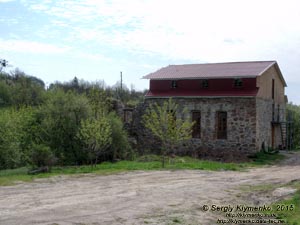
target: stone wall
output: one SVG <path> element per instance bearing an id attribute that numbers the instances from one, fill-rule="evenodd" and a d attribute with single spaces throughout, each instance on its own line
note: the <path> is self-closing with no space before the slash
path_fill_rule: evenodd
<path id="1" fill-rule="evenodd" d="M 257 118 L 256 125 L 257 123 L 256 130 L 256 134 L 257 142 L 256 144 L 258 149 L 262 149 L 263 145 L 264 146 L 266 150 L 267 148 L 272 146 L 272 141 L 271 137 L 272 125 L 271 123 L 272 119 L 272 101 L 257 98 L 256 102 L 257 114 Z"/>
<path id="2" fill-rule="evenodd" d="M 176 117 L 181 117 L 191 120 L 191 112 L 196 110 L 201 112 L 201 139 L 193 139 L 177 147 L 176 154 L 188 154 L 201 157 L 206 156 L 212 156 L 216 158 L 239 158 L 254 153 L 259 149 L 256 143 L 257 133 L 256 124 L 256 98 L 236 98 L 225 97 L 223 98 L 172 98 L 179 105 Z M 146 151 L 159 153 L 160 144 L 159 141 L 152 136 L 150 132 L 143 127 L 142 120 L 142 116 L 149 104 L 156 102 L 160 104 L 168 99 L 158 98 L 150 98 L 145 100 L 145 102 L 137 107 L 133 114 L 133 121 L 131 133 L 137 138 L 138 148 L 142 154 Z M 227 112 L 227 139 L 217 139 L 216 126 L 216 115 L 218 111 L 223 111 Z M 184 108 L 188 109 L 186 114 L 182 114 Z"/>
<path id="3" fill-rule="evenodd" d="M 263 145 L 264 145 L 266 149 L 268 148 L 272 148 L 272 107 L 273 101 L 271 100 L 266 100 L 261 98 L 257 98 L 256 102 L 257 114 L 256 128 L 257 144 L 257 149 L 261 149 Z M 273 147 L 277 149 L 278 148 L 283 145 L 282 140 L 282 136 L 280 127 L 280 123 L 276 123 L 278 124 L 273 124 L 274 128 L 274 145 Z M 280 110 L 279 111 L 279 122 L 284 122 L 285 120 L 285 104 L 280 104 L 282 105 L 279 105 Z M 278 105 L 276 103 L 275 108 L 275 118 L 277 118 L 278 111 L 277 110 Z"/>

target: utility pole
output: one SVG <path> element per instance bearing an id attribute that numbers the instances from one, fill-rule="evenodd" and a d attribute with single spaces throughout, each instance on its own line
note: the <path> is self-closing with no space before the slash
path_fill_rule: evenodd
<path id="1" fill-rule="evenodd" d="M 122 92 L 123 85 L 122 82 L 123 82 L 122 79 L 122 70 L 120 73 L 121 81 L 120 86 Z"/>
<path id="2" fill-rule="evenodd" d="M 122 74 L 122 70 L 120 73 L 120 88 L 118 92 L 119 92 L 119 97 L 121 101 L 124 99 L 122 98 L 123 96 L 122 97 L 123 93 L 123 83 Z"/>

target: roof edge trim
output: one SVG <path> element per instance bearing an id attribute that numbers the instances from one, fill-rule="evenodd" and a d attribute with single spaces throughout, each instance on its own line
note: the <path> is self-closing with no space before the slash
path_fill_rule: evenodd
<path id="1" fill-rule="evenodd" d="M 154 96 L 145 96 L 146 99 L 151 99 L 151 98 L 155 99 L 164 98 L 162 99 L 173 98 L 256 98 L 256 95 L 251 95 L 253 96 L 156 96 L 158 97 Z"/>
<path id="2" fill-rule="evenodd" d="M 141 79 L 156 80 L 196 80 L 211 79 L 209 80 L 214 79 L 228 79 L 245 78 L 255 78 L 258 76 L 256 75 L 252 75 L 247 76 L 228 76 L 212 77 L 194 77 L 178 78 L 145 78 L 145 76 Z"/>

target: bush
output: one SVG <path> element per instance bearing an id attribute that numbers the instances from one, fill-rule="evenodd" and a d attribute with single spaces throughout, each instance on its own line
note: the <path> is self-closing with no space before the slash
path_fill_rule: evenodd
<path id="1" fill-rule="evenodd" d="M 46 167 L 50 169 L 55 163 L 56 161 L 56 159 L 53 153 L 50 148 L 50 147 L 40 144 L 41 145 L 33 145 L 32 148 L 31 160 L 30 161 L 33 168 L 39 168 Z"/>
<path id="2" fill-rule="evenodd" d="M 293 145 L 292 147 L 296 149 L 299 148 L 300 144 L 300 106 L 298 105 L 294 105 L 293 103 L 289 103 L 288 105 L 287 103 L 287 113 L 288 121 L 290 118 L 292 123 L 293 141 Z"/>
<path id="3" fill-rule="evenodd" d="M 127 132 L 123 129 L 123 124 L 120 118 L 114 113 L 110 113 L 108 116 L 112 130 L 112 143 L 109 149 L 109 156 L 114 162 L 114 160 L 123 159 L 132 159 L 134 154 L 134 153 L 129 143 L 128 138 Z"/>
<path id="4" fill-rule="evenodd" d="M 88 100 L 84 95 L 79 95 L 70 91 L 66 93 L 59 90 L 48 92 L 48 99 L 41 109 L 41 112 L 43 116 L 41 124 L 41 137 L 42 143 L 49 147 L 53 150 L 61 165 L 76 165 L 86 163 L 87 159 L 87 155 L 83 149 L 83 143 L 78 139 L 77 134 L 80 127 L 81 120 L 85 120 L 91 116 L 91 109 L 89 105 Z"/>
<path id="5" fill-rule="evenodd" d="M 20 115 L 16 110 L 12 109 L 2 109 L 0 112 L 0 169 L 12 169 L 22 165 L 21 158 L 22 160 L 22 150 L 20 146 L 20 142 L 22 134 Z"/>
<path id="6" fill-rule="evenodd" d="M 111 138 L 112 130 L 110 124 L 107 118 L 103 117 L 96 119 L 92 119 L 82 120 L 81 123 L 81 127 L 78 134 L 79 139 L 85 143 L 87 151 L 90 155 L 91 165 L 93 161 L 95 165 L 97 164 L 99 156 L 103 155 L 112 143 L 112 136 Z"/>

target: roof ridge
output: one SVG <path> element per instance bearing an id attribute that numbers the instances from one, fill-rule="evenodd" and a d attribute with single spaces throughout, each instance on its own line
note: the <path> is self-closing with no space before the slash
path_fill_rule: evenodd
<path id="1" fill-rule="evenodd" d="M 215 64 L 213 65 L 220 64 L 229 64 L 246 63 L 268 63 L 266 62 L 272 63 L 270 62 L 274 63 L 278 61 L 274 60 L 264 60 L 266 61 L 262 60 L 264 61 L 239 61 L 225 62 L 207 63 L 199 63 L 183 64 L 169 64 L 169 66 L 183 66 L 188 65 L 186 66 L 192 65 L 190 66 L 195 65 L 210 65 Z"/>
<path id="2" fill-rule="evenodd" d="M 196 79 L 201 78 L 212 78 L 210 79 L 225 77 L 231 78 L 234 77 L 256 77 L 261 75 L 273 65 L 277 65 L 277 61 L 273 60 L 267 61 L 250 61 L 228 62 L 193 64 L 171 65 L 161 68 L 155 72 L 148 74 L 142 78 L 149 79 L 180 79 L 184 78 L 187 79 L 192 78 Z"/>

